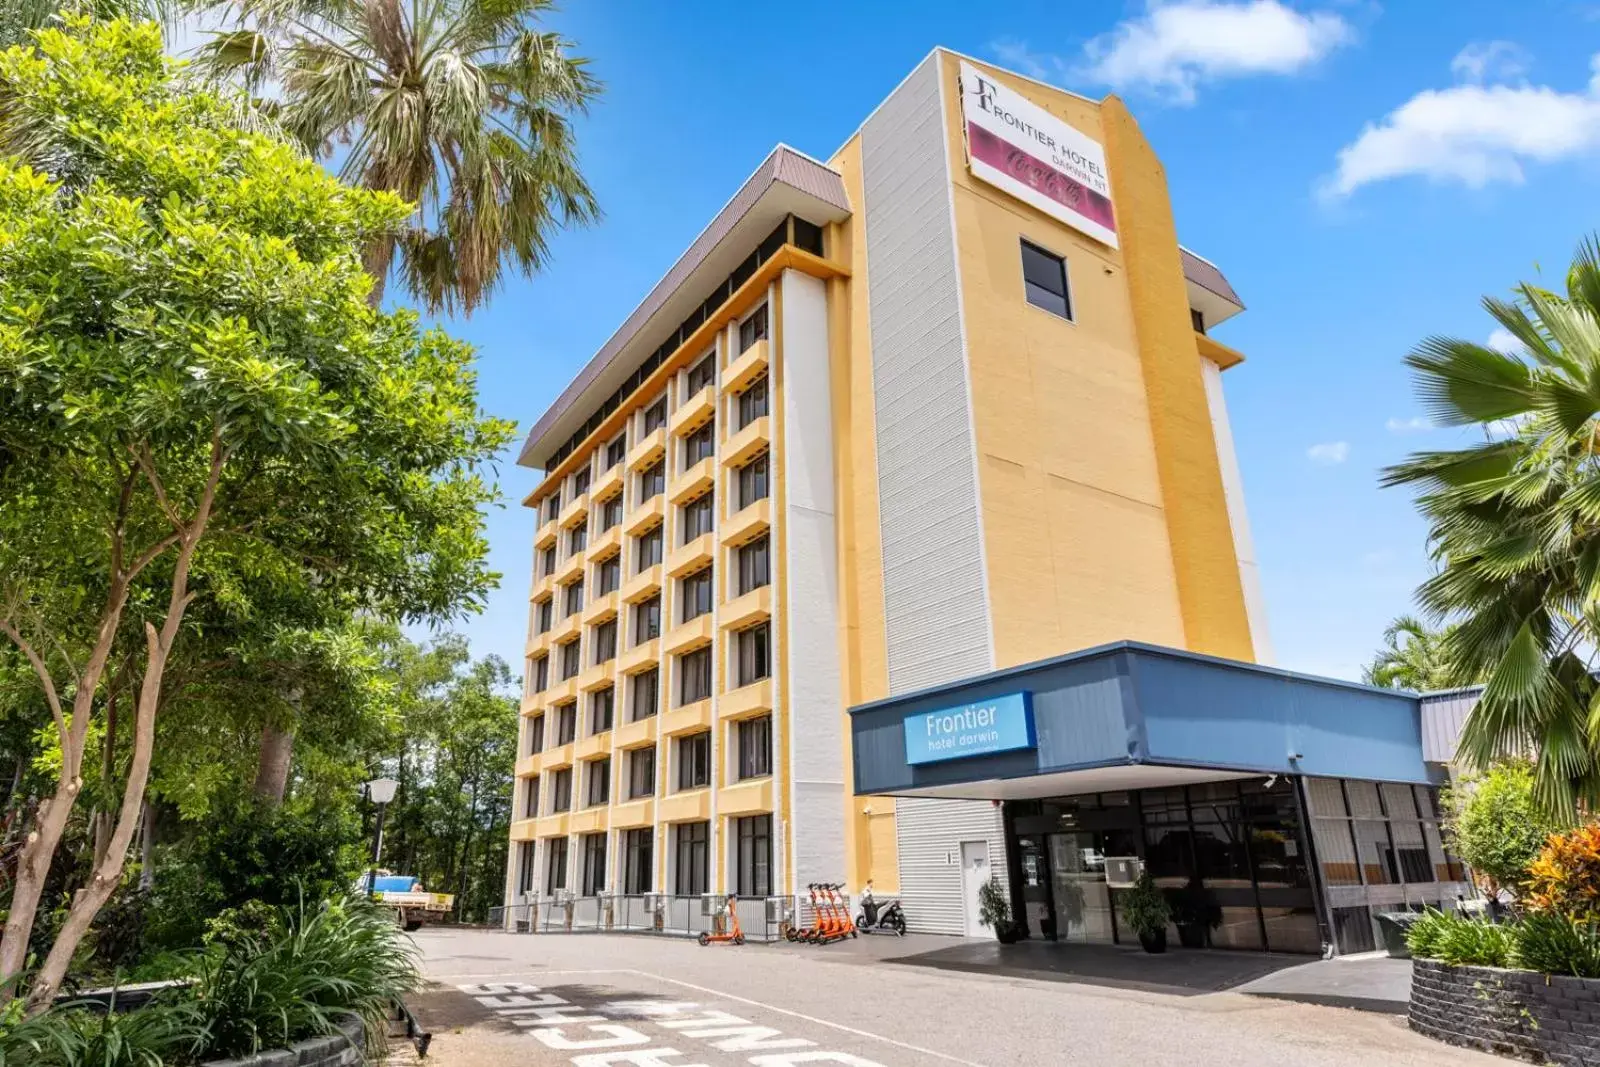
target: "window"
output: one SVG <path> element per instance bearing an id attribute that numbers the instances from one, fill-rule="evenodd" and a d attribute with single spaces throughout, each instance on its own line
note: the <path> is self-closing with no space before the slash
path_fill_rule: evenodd
<path id="1" fill-rule="evenodd" d="M 560 495 L 557 493 L 547 498 L 544 502 L 544 516 L 546 521 L 554 521 L 559 517 L 560 509 Z"/>
<path id="2" fill-rule="evenodd" d="M 685 468 L 693 467 L 697 463 L 712 456 L 714 451 L 714 427 L 710 422 L 684 438 Z"/>
<path id="3" fill-rule="evenodd" d="M 551 809 L 553 813 L 560 813 L 570 811 L 571 805 L 572 768 L 568 767 L 555 771 L 551 774 L 552 788 L 552 802 Z"/>
<path id="4" fill-rule="evenodd" d="M 685 705 L 709 697 L 711 692 L 711 653 L 709 648 L 702 648 L 678 657 L 678 671 L 680 686 L 680 694 L 679 705 Z"/>
<path id="5" fill-rule="evenodd" d="M 637 539 L 636 562 L 636 572 L 641 572 L 661 562 L 663 557 L 663 529 L 658 525 Z"/>
<path id="6" fill-rule="evenodd" d="M 709 492 L 682 507 L 684 527 L 683 543 L 688 543 L 698 537 L 710 532 L 713 528 L 714 512 L 714 503 L 713 494 Z"/>
<path id="7" fill-rule="evenodd" d="M 535 890 L 536 850 L 534 841 L 519 843 L 519 859 L 518 892 L 525 895 Z"/>
<path id="8" fill-rule="evenodd" d="M 589 807 L 609 803 L 610 785 L 610 758 L 601 758 L 587 764 L 587 787 L 586 802 Z"/>
<path id="9" fill-rule="evenodd" d="M 620 584 L 621 568 L 620 553 L 613 555 L 601 562 L 597 570 L 598 586 L 597 595 L 603 596 L 616 591 Z"/>
<path id="10" fill-rule="evenodd" d="M 737 778 L 744 779 L 766 776 L 771 774 L 771 716 L 763 716 L 758 718 L 743 720 L 736 724 L 738 762 L 737 767 Z"/>
<path id="11" fill-rule="evenodd" d="M 667 415 L 666 406 L 666 399 L 664 395 L 654 403 L 645 409 L 643 419 L 643 434 L 648 435 L 656 429 L 665 425 Z"/>
<path id="12" fill-rule="evenodd" d="M 654 866 L 653 847 L 654 831 L 649 828 L 627 830 L 624 835 L 624 894 L 641 895 L 652 891 Z"/>
<path id="13" fill-rule="evenodd" d="M 635 645 L 640 644 L 658 637 L 661 629 L 661 596 L 656 595 L 634 605 L 634 627 Z"/>
<path id="14" fill-rule="evenodd" d="M 655 747 L 633 749 L 628 753 L 629 769 L 629 784 L 628 795 L 630 799 L 650 796 L 655 793 Z"/>
<path id="15" fill-rule="evenodd" d="M 706 893 L 709 885 L 708 868 L 709 822 L 680 823 L 675 827 L 676 843 L 676 859 L 674 885 L 674 892 L 679 895 L 700 895 Z"/>
<path id="16" fill-rule="evenodd" d="M 587 522 L 581 522 L 569 531 L 568 538 L 568 548 L 569 556 L 581 554 L 585 550 L 587 542 Z"/>
<path id="17" fill-rule="evenodd" d="M 604 502 L 601 515 L 601 530 L 605 531 L 619 526 L 622 521 L 624 506 L 622 495 L 620 492 Z"/>
<path id="18" fill-rule="evenodd" d="M 738 501 L 740 510 L 769 495 L 769 455 L 765 453 L 738 469 Z"/>
<path id="19" fill-rule="evenodd" d="M 605 892 L 606 856 L 607 835 L 603 832 L 583 835 L 583 870 L 581 896 L 596 896 Z"/>
<path id="20" fill-rule="evenodd" d="M 655 715 L 659 708 L 659 668 L 651 668 L 631 676 L 630 684 L 632 688 L 630 707 L 630 721 L 638 721 Z"/>
<path id="21" fill-rule="evenodd" d="M 542 550 L 541 565 L 541 577 L 548 577 L 554 573 L 556 568 L 556 546 L 552 544 Z"/>
<path id="22" fill-rule="evenodd" d="M 577 675 L 581 669 L 580 646 L 578 639 L 573 640 L 561 645 L 562 680 L 567 680 Z"/>
<path id="23" fill-rule="evenodd" d="M 755 381 L 743 392 L 739 394 L 737 411 L 738 417 L 738 428 L 743 429 L 756 419 L 769 413 L 768 404 L 768 378 L 764 375 Z"/>
<path id="24" fill-rule="evenodd" d="M 617 641 L 617 622 L 613 619 L 596 627 L 593 636 L 595 651 L 594 663 L 599 664 L 615 658 Z"/>
<path id="25" fill-rule="evenodd" d="M 760 340 L 765 339 L 768 335 L 768 307 L 764 304 L 739 324 L 739 350 L 741 354 L 746 351 Z"/>
<path id="26" fill-rule="evenodd" d="M 1071 321 L 1071 312 L 1065 262 L 1062 258 L 1046 251 L 1024 240 L 1021 244 L 1022 265 L 1026 299 L 1031 304 Z"/>
<path id="27" fill-rule="evenodd" d="M 540 779 L 536 777 L 525 780 L 524 789 L 524 803 L 523 818 L 536 818 L 539 813 L 540 787 Z"/>
<path id="28" fill-rule="evenodd" d="M 565 890 L 567 883 L 568 840 L 564 838 L 549 839 L 547 846 L 548 857 L 547 864 L 547 891 L 551 893 Z"/>
<path id="29" fill-rule="evenodd" d="M 684 790 L 706 787 L 710 781 L 710 730 L 681 737 L 677 741 L 677 789 Z"/>
<path id="30" fill-rule="evenodd" d="M 587 492 L 591 483 L 591 472 L 587 465 L 574 474 L 573 485 L 573 496 L 577 497 Z"/>
<path id="31" fill-rule="evenodd" d="M 542 751 L 544 747 L 545 725 L 545 716 L 541 714 L 530 718 L 527 734 L 527 748 L 526 755 L 531 755 Z"/>
<path id="32" fill-rule="evenodd" d="M 547 653 L 532 660 L 532 692 L 541 692 L 549 686 L 549 658 Z"/>
<path id="33" fill-rule="evenodd" d="M 569 616 L 577 613 L 583 607 L 583 582 L 581 578 L 564 587 L 564 602 L 565 614 Z"/>
<path id="34" fill-rule="evenodd" d="M 712 568 L 708 566 L 681 579 L 681 595 L 683 606 L 682 621 L 687 622 L 711 611 L 713 592 Z"/>
<path id="35" fill-rule="evenodd" d="M 1206 330 L 1204 316 L 1200 310 L 1192 308 L 1190 310 L 1192 328 L 1197 333 L 1204 334 Z"/>
<path id="36" fill-rule="evenodd" d="M 626 450 L 625 436 L 620 434 L 607 445 L 605 455 L 605 466 L 608 471 L 624 461 Z"/>
<path id="37" fill-rule="evenodd" d="M 612 728 L 614 716 L 614 687 L 607 687 L 598 690 L 590 695 L 590 734 L 596 734 Z"/>
<path id="38" fill-rule="evenodd" d="M 641 503 L 646 502 L 661 494 L 664 490 L 665 484 L 665 464 L 663 459 L 658 461 L 643 471 L 640 476 L 640 497 Z"/>
<path id="39" fill-rule="evenodd" d="M 574 741 L 576 736 L 576 727 L 577 711 L 575 702 L 569 702 L 559 706 L 556 710 L 557 746 L 568 744 Z"/>
<path id="40" fill-rule="evenodd" d="M 737 632 L 737 685 L 743 686 L 771 676 L 771 666 L 770 625 L 765 623 Z"/>
<path id="41" fill-rule="evenodd" d="M 713 353 L 706 356 L 688 371 L 686 398 L 692 398 L 702 390 L 714 382 L 715 374 L 715 358 Z"/>
<path id="42" fill-rule="evenodd" d="M 771 814 L 762 814 L 733 820 L 736 844 L 735 883 L 737 896 L 748 898 L 768 897 L 772 893 L 771 872 L 772 847 L 771 842 Z"/>
<path id="43" fill-rule="evenodd" d="M 549 632 L 552 626 L 553 604 L 552 599 L 547 597 L 538 602 L 536 614 L 537 620 L 537 633 L 542 634 Z"/>
<path id="44" fill-rule="evenodd" d="M 736 553 L 736 559 L 738 570 L 738 596 L 770 584 L 770 538 L 766 534 L 739 548 Z"/>

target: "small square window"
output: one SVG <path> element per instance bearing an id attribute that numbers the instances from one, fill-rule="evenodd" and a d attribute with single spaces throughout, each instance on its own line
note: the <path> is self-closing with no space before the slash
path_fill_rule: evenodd
<path id="1" fill-rule="evenodd" d="M 1026 298 L 1029 303 L 1070 321 L 1072 317 L 1065 260 L 1024 240 L 1021 244 L 1023 275 Z"/>

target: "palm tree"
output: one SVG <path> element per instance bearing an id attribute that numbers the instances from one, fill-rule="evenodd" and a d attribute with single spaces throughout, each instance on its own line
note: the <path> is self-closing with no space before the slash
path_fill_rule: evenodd
<path id="1" fill-rule="evenodd" d="M 263 0 L 190 0 L 235 27 L 213 34 L 196 59 L 203 71 L 243 81 L 280 128 L 318 157 L 337 164 L 342 178 L 368 188 L 391 191 L 417 205 L 410 225 L 366 248 L 366 263 L 376 282 L 371 302 L 378 304 L 396 257 L 401 281 L 430 311 L 471 312 L 493 293 L 508 266 L 530 275 L 544 266 L 552 233 L 565 224 L 585 224 L 598 216 L 593 194 L 579 170 L 570 117 L 584 111 L 600 89 L 583 59 L 569 55 L 570 41 L 535 26 L 552 0 Z"/>
<path id="2" fill-rule="evenodd" d="M 1592 237 L 1577 251 L 1562 294 L 1524 283 L 1513 301 L 1485 299 L 1484 307 L 1524 348 L 1508 354 L 1469 341 L 1430 337 L 1408 356 L 1422 401 L 1436 423 L 1483 429 L 1484 441 L 1461 448 L 1416 454 L 1384 473 L 1385 484 L 1417 487 L 1417 506 L 1430 523 L 1430 542 L 1439 569 L 1418 591 L 1419 604 L 1434 617 L 1460 620 L 1444 639 L 1445 658 L 1466 675 L 1486 678 L 1485 693 L 1465 724 L 1458 751 L 1470 768 L 1485 769 L 1500 757 L 1536 751 L 1536 792 L 1552 811 L 1570 812 L 1577 802 L 1600 804 L 1600 690 L 1593 675 L 1593 660 L 1600 643 L 1600 248 Z"/>
<path id="3" fill-rule="evenodd" d="M 1384 631 L 1384 645 L 1364 670 L 1363 677 L 1367 684 L 1387 688 L 1405 689 L 1420 692 L 1445 689 L 1472 683 L 1459 674 L 1447 658 L 1445 643 L 1451 629 L 1433 630 L 1415 616 L 1402 615 Z"/>
<path id="4" fill-rule="evenodd" d="M 126 17 L 168 23 L 171 5 L 164 0 L 0 0 L 0 50 L 30 43 L 32 32 L 58 22 L 65 14 L 81 14 L 101 18 Z"/>

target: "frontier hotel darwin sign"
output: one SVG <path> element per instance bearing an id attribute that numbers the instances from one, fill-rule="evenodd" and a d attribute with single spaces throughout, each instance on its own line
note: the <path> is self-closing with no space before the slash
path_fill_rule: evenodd
<path id="1" fill-rule="evenodd" d="M 1109 246 L 1119 247 L 1103 146 L 964 61 L 960 65 L 961 97 L 969 165 L 972 175 Z"/>
<path id="2" fill-rule="evenodd" d="M 956 708 L 944 709 L 909 716 L 903 720 L 907 764 L 914 765 L 1035 747 L 1036 743 L 1030 692 L 1017 692 Z"/>

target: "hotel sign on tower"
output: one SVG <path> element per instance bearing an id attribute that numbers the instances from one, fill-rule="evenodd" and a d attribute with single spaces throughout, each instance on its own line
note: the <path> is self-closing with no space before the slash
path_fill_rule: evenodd
<path id="1" fill-rule="evenodd" d="M 973 176 L 1033 206 L 1064 223 L 1113 248 L 1119 245 L 1103 146 L 964 61 L 960 65 L 961 98 L 969 167 Z"/>

